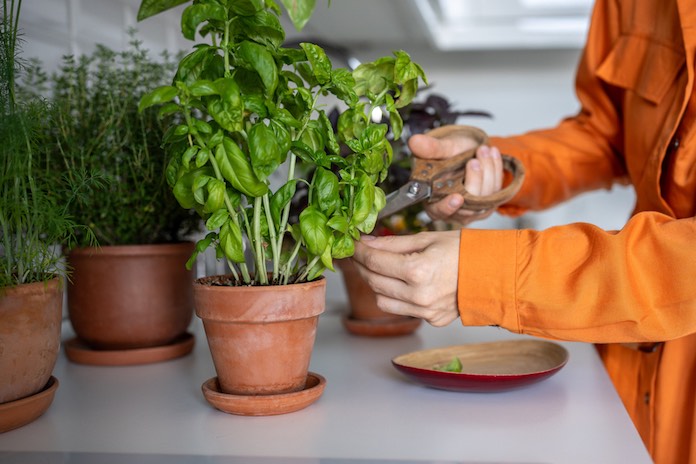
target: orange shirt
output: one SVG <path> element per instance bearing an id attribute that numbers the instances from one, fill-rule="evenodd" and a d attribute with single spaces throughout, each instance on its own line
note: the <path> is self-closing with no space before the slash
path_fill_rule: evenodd
<path id="1" fill-rule="evenodd" d="M 604 231 L 590 224 L 576 223 L 542 230 L 507 230 L 497 231 L 466 229 L 461 231 L 458 305 L 463 325 L 498 325 L 515 332 L 550 338 L 602 343 L 598 348 L 616 388 L 645 443 L 657 463 L 696 463 L 696 217 L 696 98 L 693 91 L 696 68 L 696 4 L 691 0 L 597 0 L 586 46 L 577 70 L 576 90 L 581 106 L 580 114 L 562 121 L 557 127 L 508 138 L 491 138 L 491 144 L 523 161 L 528 175 L 517 198 L 499 210 L 515 216 L 531 209 L 544 209 L 588 190 L 611 187 L 615 183 L 631 183 L 636 189 L 636 207 L 622 231 Z M 635 342 L 663 342 L 652 351 L 637 349 Z"/>

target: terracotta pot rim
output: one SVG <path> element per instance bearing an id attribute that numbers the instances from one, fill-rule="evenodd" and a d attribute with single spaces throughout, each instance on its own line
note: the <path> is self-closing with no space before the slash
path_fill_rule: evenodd
<path id="1" fill-rule="evenodd" d="M 213 286 L 200 283 L 207 278 L 212 279 L 220 275 L 200 278 L 193 283 L 195 314 L 203 320 L 230 323 L 246 323 L 250 324 L 280 322 L 314 318 L 323 313 L 325 309 L 325 297 L 326 279 L 322 277 L 313 281 L 287 285 L 247 286 Z"/>
<path id="2" fill-rule="evenodd" d="M 180 253 L 182 248 L 186 249 L 191 248 L 195 245 L 193 241 L 182 241 L 184 242 L 152 244 L 126 245 L 107 245 L 96 247 L 78 247 L 65 251 L 69 256 L 88 256 L 97 254 L 102 255 L 120 256 L 143 255 L 143 256 L 155 254 L 160 255 Z"/>
<path id="3" fill-rule="evenodd" d="M 36 293 L 39 286 L 44 286 L 46 292 L 53 291 L 62 286 L 62 280 L 60 276 L 56 276 L 45 281 L 37 282 L 25 283 L 12 286 L 0 287 L 0 296 L 6 295 L 8 293 L 14 294 L 25 293 Z"/>

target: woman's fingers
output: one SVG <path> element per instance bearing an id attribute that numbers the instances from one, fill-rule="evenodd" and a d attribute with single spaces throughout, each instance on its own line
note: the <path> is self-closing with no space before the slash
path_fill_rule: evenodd
<path id="1" fill-rule="evenodd" d="M 425 159 L 446 159 L 468 150 L 475 148 L 477 146 L 477 142 L 471 138 L 459 136 L 453 136 L 442 138 L 436 138 L 423 134 L 418 134 L 411 136 L 408 142 L 409 148 L 415 156 Z"/>

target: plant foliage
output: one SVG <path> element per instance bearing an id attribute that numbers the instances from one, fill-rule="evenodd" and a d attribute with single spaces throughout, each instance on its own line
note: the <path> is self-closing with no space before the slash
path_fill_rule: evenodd
<path id="1" fill-rule="evenodd" d="M 314 43 L 301 43 L 299 49 L 282 47 L 286 35 L 280 22 L 281 7 L 272 0 L 196 0 L 182 12 L 182 34 L 193 41 L 198 33 L 209 41 L 196 44 L 193 51 L 180 61 L 173 83 L 153 90 L 141 100 L 141 109 L 160 104 L 160 115 L 176 114 L 177 122 L 165 133 L 164 142 L 172 156 L 166 176 L 181 206 L 195 209 L 205 220 L 209 234 L 196 245 L 197 253 L 214 246 L 218 257 L 226 259 L 237 279 L 245 284 L 283 284 L 312 280 L 333 267 L 332 260 L 352 256 L 356 239 L 374 228 L 378 211 L 385 205 L 385 193 L 376 185 L 385 178 L 392 156 L 386 124 L 373 123 L 369 116 L 375 106 L 384 106 L 390 115 L 395 133 L 401 132 L 399 109 L 409 103 L 417 91 L 419 80 L 426 80 L 423 71 L 403 50 L 358 67 L 354 71 L 335 69 L 323 49 Z M 283 1 L 296 27 L 301 27 L 310 17 L 314 1 Z M 288 219 L 291 202 L 301 182 L 309 186 L 307 204 L 296 223 Z M 334 130 L 321 102 L 329 96 L 339 100 L 344 107 Z M 172 1 L 145 0 L 140 8 L 148 7 L 148 14 L 171 7 Z M 269 179 L 275 172 L 284 172 L 283 184 L 274 189 Z M 300 172 L 312 172 L 311 178 L 302 178 Z M 346 156 L 341 155 L 341 145 L 349 148 Z"/>
<path id="2" fill-rule="evenodd" d="M 120 245 L 179 242 L 199 227 L 200 219 L 194 214 L 179 207 L 166 182 L 164 173 L 168 162 L 164 150 L 160 147 L 166 121 L 162 121 L 155 110 L 138 112 L 139 99 L 152 88 L 170 82 L 176 68 L 175 61 L 166 53 L 155 61 L 130 31 L 130 46 L 121 52 L 99 44 L 91 55 L 65 56 L 59 71 L 48 79 L 38 65 L 33 68 L 25 92 L 49 92 L 55 120 L 47 135 L 51 148 L 51 169 L 74 181 L 87 171 L 104 180 L 99 188 L 91 189 L 70 204 L 69 213 L 81 223 L 88 224 L 94 231 L 101 245 Z M 87 246 L 90 238 L 82 233 L 79 237 L 79 246 Z"/>
<path id="3" fill-rule="evenodd" d="M 15 79 L 20 72 L 17 22 L 22 3 L 4 0 L 0 33 L 0 147 L 0 287 L 5 287 L 48 280 L 64 273 L 65 269 L 60 266 L 61 254 L 59 244 L 73 241 L 78 231 L 90 240 L 94 239 L 87 228 L 81 227 L 70 216 L 68 210 L 70 204 L 91 182 L 89 178 L 82 176 L 71 182 L 59 177 L 55 177 L 46 161 L 45 151 L 46 141 L 43 136 L 52 123 L 49 106 L 42 99 L 22 100 L 17 98 Z M 59 198 L 58 192 L 64 192 L 65 196 Z"/>

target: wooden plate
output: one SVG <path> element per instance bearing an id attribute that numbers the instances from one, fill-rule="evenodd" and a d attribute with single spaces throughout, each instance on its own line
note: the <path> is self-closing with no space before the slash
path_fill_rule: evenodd
<path id="1" fill-rule="evenodd" d="M 551 376 L 557 372 L 568 362 L 568 351 L 557 343 L 538 340 L 511 340 L 505 341 L 453 346 L 419 351 L 398 356 L 391 360 L 394 367 L 412 380 L 429 387 L 454 391 L 477 392 L 486 392 L 501 391 L 517 388 L 538 382 Z M 450 363 L 456 356 L 462 363 L 462 373 L 440 371 L 436 369 Z"/>

